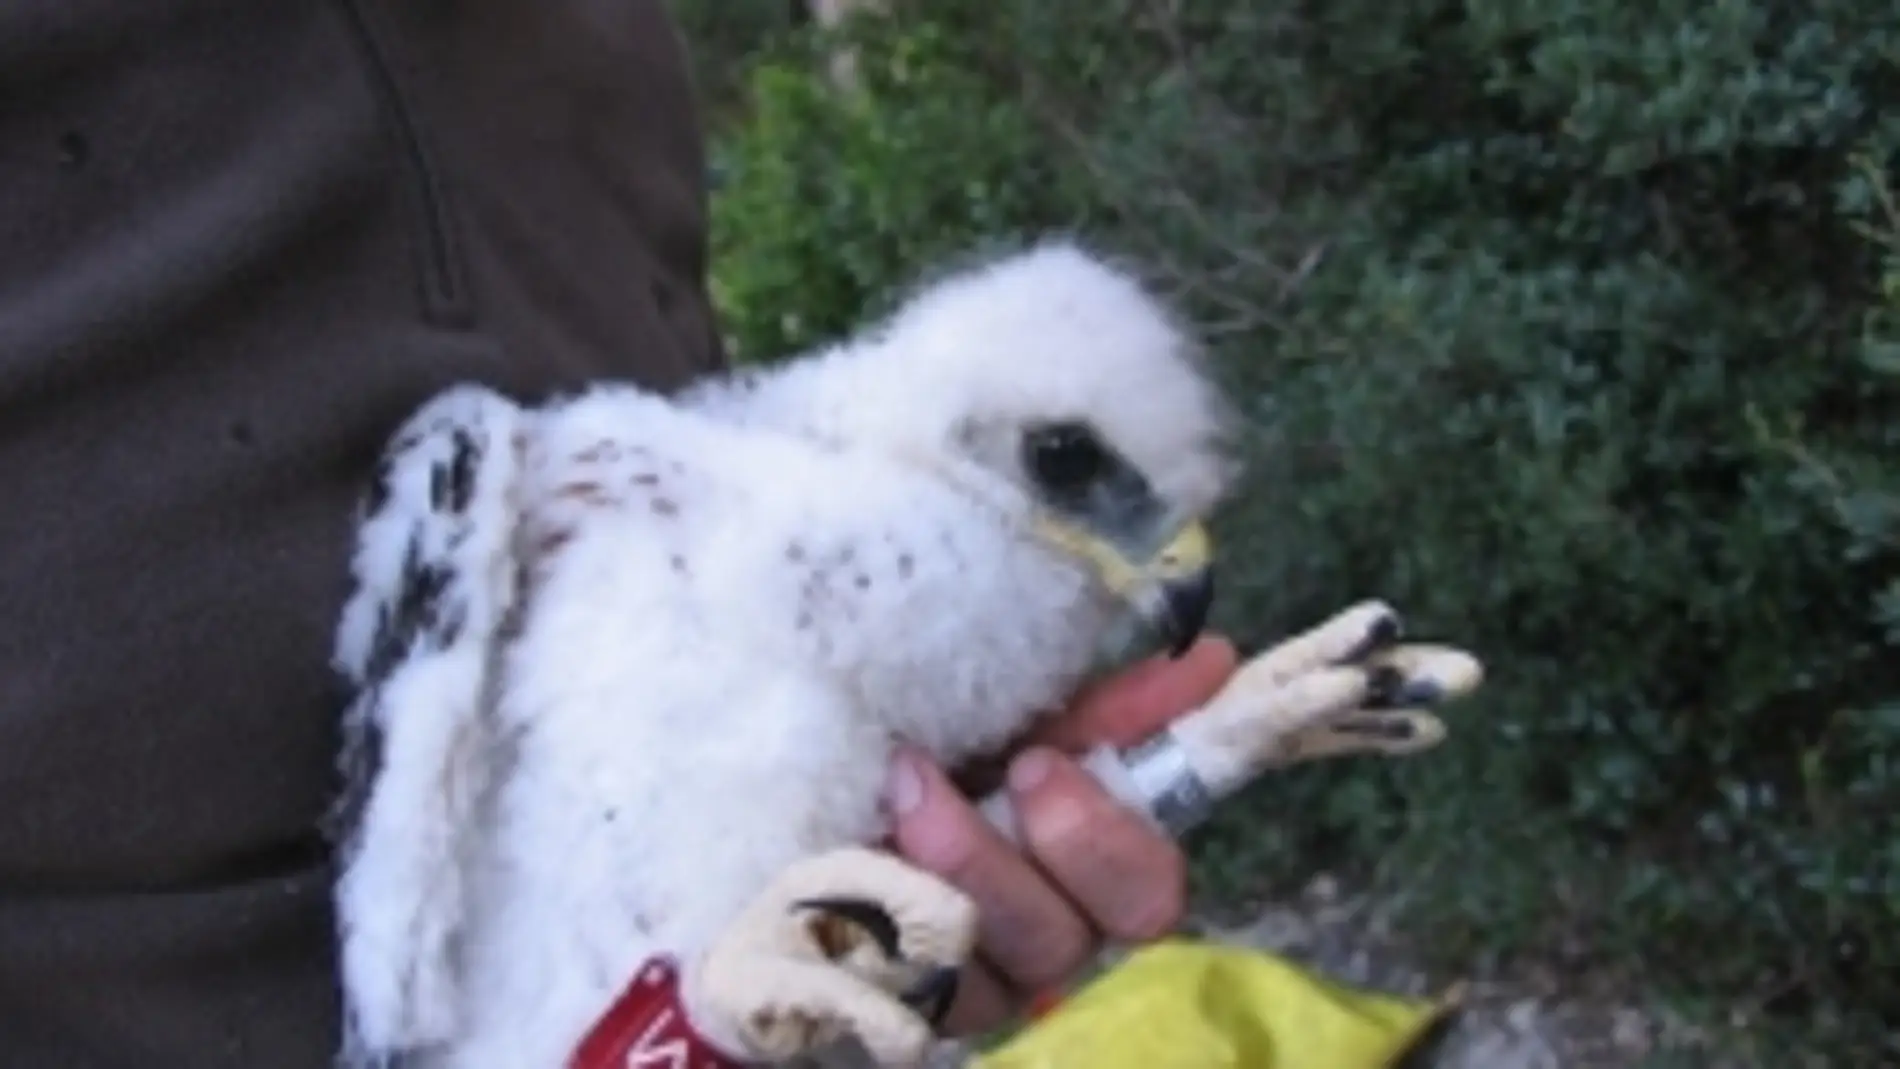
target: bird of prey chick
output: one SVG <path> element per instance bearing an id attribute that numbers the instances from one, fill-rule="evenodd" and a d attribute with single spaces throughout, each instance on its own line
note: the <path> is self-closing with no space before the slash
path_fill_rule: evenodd
<path id="1" fill-rule="evenodd" d="M 347 791 L 337 815 L 341 870 L 337 891 L 349 1065 L 555 1069 L 643 966 L 674 961 L 693 1028 L 735 1059 L 780 1060 L 848 1032 L 889 1062 L 916 1058 L 973 938 L 974 912 L 961 893 L 868 847 L 888 831 L 878 799 L 890 752 L 902 739 L 951 764 L 1000 746 L 1070 694 L 1130 617 L 1145 621 L 1178 651 L 1202 628 L 1212 591 L 1202 519 L 1229 488 L 1228 410 L 1178 319 L 1131 275 L 1074 244 L 1055 240 L 935 279 L 874 329 L 773 368 L 740 372 L 673 398 L 610 382 L 533 409 L 473 385 L 431 399 L 391 439 L 365 503 L 336 657 L 355 694 L 345 718 Z M 745 928 L 786 945 L 782 961 L 743 963 L 719 948 Z"/>

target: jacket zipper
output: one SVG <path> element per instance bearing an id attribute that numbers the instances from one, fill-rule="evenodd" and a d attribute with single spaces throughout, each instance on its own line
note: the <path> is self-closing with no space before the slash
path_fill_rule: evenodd
<path id="1" fill-rule="evenodd" d="M 454 224 L 444 188 L 417 108 L 410 102 L 364 0 L 338 0 L 352 37 L 372 77 L 373 89 L 399 143 L 403 163 L 410 177 L 420 219 L 420 276 L 425 317 L 441 326 L 466 326 L 472 318 L 456 245 Z"/>

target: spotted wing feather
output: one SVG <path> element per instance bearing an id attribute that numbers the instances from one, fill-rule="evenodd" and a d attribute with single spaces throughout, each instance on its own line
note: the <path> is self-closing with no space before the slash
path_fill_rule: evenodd
<path id="1" fill-rule="evenodd" d="M 355 586 L 338 630 L 334 663 L 354 692 L 344 716 L 344 791 L 331 819 L 340 859 L 337 901 L 346 1020 L 343 1061 L 350 1066 L 395 1065 L 394 1053 L 445 1039 L 456 1029 L 453 946 L 463 915 L 468 839 L 480 829 L 475 811 L 490 777 L 493 676 L 500 636 L 516 603 L 519 579 L 513 549 L 518 522 L 519 457 L 528 414 L 504 397 L 476 387 L 457 387 L 428 402 L 391 438 L 363 506 L 352 568 Z"/>

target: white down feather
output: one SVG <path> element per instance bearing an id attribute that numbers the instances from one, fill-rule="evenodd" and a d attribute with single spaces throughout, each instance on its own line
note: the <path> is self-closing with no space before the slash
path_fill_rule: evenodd
<path id="1" fill-rule="evenodd" d="M 1007 447 L 1010 429 L 1041 418 L 1088 418 L 1183 515 L 1205 513 L 1228 485 L 1221 401 L 1174 317 L 1130 278 L 1072 244 L 1056 242 L 927 285 L 874 331 L 765 373 L 746 372 L 671 400 L 617 384 L 532 412 L 472 389 L 417 416 L 390 453 L 398 487 L 364 523 L 356 593 L 338 636 L 339 662 L 363 686 L 348 723 L 381 751 L 360 768 L 339 893 L 351 1062 L 484 1069 L 555 1068 L 644 960 L 661 953 L 689 961 L 790 860 L 885 834 L 878 801 L 891 745 L 907 738 L 948 763 L 1000 744 L 1073 691 L 1119 611 L 1077 564 L 1025 534 L 1034 503 Z M 390 569 L 418 538 L 455 563 L 435 618 L 406 631 L 390 623 L 402 592 Z M 443 490 L 443 440 L 470 411 L 509 431 L 482 440 L 472 505 Z M 515 509 L 510 529 L 500 572 L 443 531 L 465 530 L 484 506 Z M 440 625 L 476 598 L 469 572 L 513 577 L 481 627 Z M 427 683 L 452 661 L 463 674 L 447 689 Z M 365 668 L 377 648 L 389 651 L 379 672 Z M 471 689 L 468 664 L 487 672 Z"/>

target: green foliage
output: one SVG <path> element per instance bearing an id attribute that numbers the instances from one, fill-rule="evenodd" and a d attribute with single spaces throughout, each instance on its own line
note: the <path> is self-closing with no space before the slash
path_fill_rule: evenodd
<path id="1" fill-rule="evenodd" d="M 1429 758 L 1302 769 L 1258 786 L 1198 843 L 1204 877 L 1249 895 L 1325 864 L 1355 867 L 1404 892 L 1427 949 L 1618 969 L 1803 1028 L 1810 1052 L 1856 1051 L 1839 1064 L 1869 1064 L 1900 1016 L 1900 401 L 1900 120 L 1900 20 L 1879 0 L 1557 0 L 1307 0 L 1288 4 L 969 1 L 910 5 L 853 29 L 867 81 L 858 93 L 826 87 L 807 51 L 766 52 L 751 70 L 752 120 L 726 141 L 732 181 L 717 200 L 720 300 L 747 356 L 778 354 L 856 323 L 922 269 L 972 245 L 1057 226 L 1138 255 L 1205 326 L 1254 423 L 1247 491 L 1224 516 L 1227 627 L 1261 639 L 1303 627 L 1352 599 L 1377 593 L 1407 610 L 1416 630 L 1470 644 L 1491 667 L 1484 694 L 1451 714 L 1454 738 Z"/>
<path id="2" fill-rule="evenodd" d="M 793 0 L 669 0 L 667 7 L 688 43 L 697 92 L 710 123 L 717 128 L 742 120 L 745 94 L 744 80 L 753 56 L 792 32 L 797 24 Z"/>
<path id="3" fill-rule="evenodd" d="M 731 351 L 742 360 L 782 354 L 838 335 L 888 305 L 894 283 L 906 281 L 922 267 L 970 252 L 973 241 L 996 242 L 1076 220 L 1063 175 L 1051 168 L 1030 120 L 963 65 L 948 37 L 925 25 L 895 38 L 862 32 L 861 91 L 844 94 L 814 72 L 828 39 L 815 33 L 795 42 L 751 70 L 750 114 L 743 135 L 720 144 L 716 164 L 727 182 L 712 209 L 715 291 Z"/>

